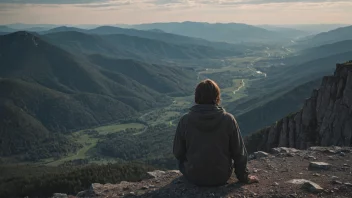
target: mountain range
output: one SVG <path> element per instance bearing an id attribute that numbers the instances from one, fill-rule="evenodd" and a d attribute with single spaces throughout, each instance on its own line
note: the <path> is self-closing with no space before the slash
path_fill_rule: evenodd
<path id="1" fill-rule="evenodd" d="M 1 113 L 3 118 L 1 126 L 7 130 L 1 130 L 1 137 L 8 136 L 6 143 L 1 141 L 2 155 L 21 154 L 26 150 L 30 150 L 41 142 L 59 134 L 123 119 L 128 119 L 139 111 L 168 104 L 172 101 L 165 95 L 181 95 L 191 91 L 190 86 L 195 83 L 196 73 L 185 69 L 145 63 L 134 60 L 123 59 L 123 60 L 109 58 L 101 55 L 92 55 L 88 57 L 74 55 L 57 47 L 35 35 L 25 32 L 17 32 L 0 37 L 0 76 L 1 80 L 0 93 L 0 107 L 6 110 Z M 73 145 L 69 140 L 62 140 L 68 144 Z M 19 145 L 26 145 L 24 149 L 19 149 Z M 73 150 L 70 146 L 67 150 Z M 10 147 L 7 142 L 11 142 Z"/>
<path id="2" fill-rule="evenodd" d="M 81 53 L 82 52 L 88 54 L 102 54 L 113 57 L 120 58 L 127 58 L 145 60 L 159 60 L 157 61 L 168 59 L 195 59 L 218 58 L 234 56 L 242 54 L 241 50 L 219 49 L 209 46 L 204 46 L 192 44 L 175 44 L 159 40 L 121 34 L 95 35 L 74 31 L 67 31 L 63 32 L 51 33 L 44 35 L 44 36 L 48 41 L 69 51 L 75 54 Z"/>
<path id="3" fill-rule="evenodd" d="M 285 39 L 284 35 L 277 32 L 272 31 L 258 27 L 250 25 L 237 23 L 227 23 L 229 24 L 218 23 L 210 24 L 212 23 L 190 22 L 185 22 L 179 23 L 176 22 L 172 23 L 160 23 L 146 24 L 134 25 L 130 27 L 143 30 L 157 29 L 161 30 L 165 32 L 187 36 L 191 37 L 200 38 L 212 41 L 225 42 L 231 43 L 252 42 L 277 41 L 281 39 Z"/>
<path id="4" fill-rule="evenodd" d="M 315 47 L 326 44 L 330 44 L 346 40 L 351 40 L 352 38 L 352 26 L 345 26 L 347 27 L 342 27 L 325 32 L 310 36 L 302 39 L 298 41 L 300 46 L 309 47 Z"/>

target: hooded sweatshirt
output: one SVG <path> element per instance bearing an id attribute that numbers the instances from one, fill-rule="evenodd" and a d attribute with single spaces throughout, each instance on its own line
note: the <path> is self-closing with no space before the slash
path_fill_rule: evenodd
<path id="1" fill-rule="evenodd" d="M 216 186 L 226 184 L 232 173 L 235 167 L 235 173 L 239 181 L 243 182 L 247 182 L 248 178 L 247 161 L 247 152 L 244 145 L 237 122 L 233 116 L 225 111 L 222 107 L 215 105 L 208 105 L 203 104 L 196 105 L 191 108 L 189 113 L 185 114 L 180 120 L 176 132 L 174 140 L 173 152 L 175 156 L 179 161 L 180 165 L 184 167 L 184 176 L 191 182 L 197 185 L 204 186 Z"/>

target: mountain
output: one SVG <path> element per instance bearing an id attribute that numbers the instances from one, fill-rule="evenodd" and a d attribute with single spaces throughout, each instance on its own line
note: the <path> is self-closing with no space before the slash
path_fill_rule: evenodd
<path id="1" fill-rule="evenodd" d="M 86 33 L 71 31 L 65 31 L 63 32 L 53 33 L 44 35 L 42 36 L 52 43 L 74 53 L 83 52 L 89 54 L 103 54 L 109 56 L 120 58 L 128 58 L 144 60 L 157 60 L 159 61 L 165 59 L 193 59 L 220 58 L 239 55 L 239 54 L 243 54 L 237 51 L 215 49 L 211 47 L 188 44 L 175 44 L 158 40 L 120 34 L 104 35 L 91 35 Z"/>
<path id="2" fill-rule="evenodd" d="M 305 83 L 286 92 L 281 93 L 273 98 L 267 102 L 251 110 L 236 117 L 236 119 L 241 127 L 242 134 L 247 135 L 273 123 L 277 120 L 285 116 L 290 112 L 294 112 L 300 109 L 300 108 L 304 102 L 304 100 L 310 96 L 311 91 L 319 86 L 321 82 L 320 77 L 319 79 Z"/>
<path id="3" fill-rule="evenodd" d="M 58 26 L 60 27 L 56 27 L 40 33 L 44 34 L 55 33 L 62 32 L 73 31 L 80 32 L 84 32 L 87 30 L 83 29 L 82 29 L 74 27 L 62 26 Z"/>
<path id="4" fill-rule="evenodd" d="M 113 122 L 113 121 L 129 119 L 140 111 L 168 104 L 172 101 L 167 95 L 180 95 L 190 91 L 197 74 L 189 70 L 158 65 L 153 65 L 131 60 L 123 60 L 111 59 L 96 55 L 88 58 L 75 56 L 55 46 L 32 34 L 25 32 L 17 32 L 0 37 L 0 99 L 1 133 L 2 141 L 0 141 L 1 156 L 14 155 L 25 155 L 29 149 L 33 153 L 25 159 L 34 159 L 53 156 L 59 156 L 72 151 L 80 147 L 61 135 L 72 131 Z"/>
<path id="5" fill-rule="evenodd" d="M 111 26 L 101 26 L 93 29 L 89 29 L 89 30 L 71 27 L 62 26 L 62 27 L 55 28 L 45 32 L 39 32 L 42 34 L 54 33 L 70 31 L 74 31 L 89 34 L 105 35 L 120 34 L 136 37 L 157 40 L 173 44 L 180 45 L 189 45 L 206 46 L 215 48 L 221 50 L 230 50 L 234 52 L 242 52 L 246 50 L 250 50 L 252 48 L 259 48 L 245 45 L 237 44 L 237 45 L 221 42 L 211 42 L 204 39 L 194 38 L 191 37 L 157 31 L 130 29 Z"/>
<path id="6" fill-rule="evenodd" d="M 312 47 L 326 44 L 330 44 L 341 41 L 348 40 L 352 40 L 352 26 L 346 26 L 348 27 L 343 27 L 326 32 L 321 33 L 316 35 L 315 36 L 300 40 L 299 44 L 303 46 L 312 46 Z"/>
<path id="7" fill-rule="evenodd" d="M 311 97 L 306 100 L 301 110 L 291 114 L 279 120 L 274 124 L 248 136 L 246 139 L 247 146 L 249 151 L 261 150 L 266 151 L 274 147 L 292 147 L 302 149 L 315 145 L 328 146 L 328 145 L 347 146 L 352 146 L 352 118 L 351 114 L 352 106 L 352 61 L 342 64 L 337 64 L 336 69 L 333 76 L 325 76 L 319 89 L 313 90 Z"/>
<path id="8" fill-rule="evenodd" d="M 16 30 L 27 30 L 33 28 L 43 28 L 49 30 L 47 29 L 51 29 L 56 27 L 59 25 L 49 24 L 27 24 L 19 23 L 15 23 L 13 24 L 6 24 L 6 26 Z"/>
<path id="9" fill-rule="evenodd" d="M 138 29 L 144 30 L 155 29 L 159 29 L 166 32 L 186 36 L 205 39 L 207 40 L 221 42 L 237 43 L 248 42 L 256 42 L 277 41 L 286 38 L 276 32 L 274 32 L 258 27 L 245 24 L 235 23 L 215 23 L 187 22 L 177 23 L 179 22 L 172 22 L 170 23 L 158 23 L 146 24 L 134 25 L 131 27 Z"/>
<path id="10" fill-rule="evenodd" d="M 305 62 L 310 61 L 321 58 L 343 53 L 352 51 L 352 40 L 345 40 L 331 44 L 327 44 L 298 51 L 298 53 L 294 56 L 289 57 L 283 60 L 279 60 L 279 61 L 284 63 L 287 65 L 296 65 L 301 64 Z"/>
<path id="11" fill-rule="evenodd" d="M 58 46 L 74 54 L 79 54 L 83 55 L 88 54 L 103 54 L 106 56 L 112 56 L 118 58 L 124 58 L 143 59 L 135 53 L 130 52 L 124 49 L 124 47 L 119 45 L 115 45 L 109 42 L 109 40 L 105 39 L 98 35 L 92 35 L 81 32 L 71 31 L 65 31 L 46 34 L 41 36 L 45 40 Z"/>
<path id="12" fill-rule="evenodd" d="M 323 32 L 327 32 L 335 29 L 348 26 L 348 24 L 292 24 L 290 25 L 279 25 L 280 27 L 291 28 L 299 30 L 306 32 L 310 34 L 318 34 Z"/>
<path id="13" fill-rule="evenodd" d="M 270 31 L 276 32 L 280 34 L 285 37 L 290 38 L 297 38 L 309 35 L 311 33 L 297 29 L 286 27 L 270 25 L 257 25 L 257 27 L 263 28 Z"/>
<path id="14" fill-rule="evenodd" d="M 284 66 L 266 71 L 267 77 L 264 79 L 257 81 L 253 81 L 251 87 L 248 87 L 246 90 L 249 96 L 245 98 L 236 101 L 227 105 L 226 109 L 230 112 L 238 116 L 254 109 L 259 108 L 270 101 L 280 97 L 288 91 L 293 89 L 303 84 L 319 79 L 323 76 L 328 75 L 335 70 L 333 66 L 337 62 L 343 62 L 350 59 L 352 56 L 352 51 L 342 53 L 320 58 L 295 65 Z"/>
<path id="15" fill-rule="evenodd" d="M 185 95 L 193 91 L 191 87 L 186 85 L 196 85 L 195 73 L 190 69 L 167 67 L 154 64 L 148 64 L 136 61 L 135 60 L 108 58 L 101 55 L 92 55 L 88 58 L 92 63 L 96 64 L 110 72 L 115 72 L 120 73 L 156 91 L 163 94 L 175 95 L 179 95 L 181 93 Z"/>
<path id="16" fill-rule="evenodd" d="M 13 29 L 6 26 L 1 26 L 0 24 L 0 32 L 7 33 L 9 33 L 17 31 L 16 29 Z"/>

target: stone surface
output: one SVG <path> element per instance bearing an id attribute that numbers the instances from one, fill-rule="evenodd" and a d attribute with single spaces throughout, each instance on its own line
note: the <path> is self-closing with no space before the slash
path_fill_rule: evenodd
<path id="1" fill-rule="evenodd" d="M 322 187 L 315 183 L 310 181 L 306 182 L 302 185 L 302 188 L 308 190 L 309 192 L 316 193 L 322 192 L 324 189 Z"/>
<path id="2" fill-rule="evenodd" d="M 283 153 L 287 154 L 291 153 L 295 153 L 299 151 L 298 150 L 294 148 L 280 147 L 276 147 L 278 148 L 273 148 L 271 149 L 271 153 L 276 154 Z"/>
<path id="3" fill-rule="evenodd" d="M 332 180 L 332 183 L 335 184 L 344 184 L 340 181 L 336 180 Z"/>
<path id="4" fill-rule="evenodd" d="M 259 177 L 259 183 L 250 185 L 238 183 L 234 174 L 226 185 L 217 187 L 198 187 L 188 182 L 179 171 L 151 171 L 155 173 L 161 173 L 157 177 L 153 177 L 137 182 L 132 182 L 122 181 L 117 184 L 92 184 L 91 190 L 77 194 L 77 197 L 102 198 L 139 197 L 137 198 L 165 198 L 169 197 L 176 198 L 211 198 L 230 197 L 234 198 L 253 197 L 271 198 L 278 197 L 297 197 L 342 198 L 352 197 L 352 187 L 347 183 L 351 181 L 350 167 L 347 169 L 338 169 L 344 164 L 352 161 L 352 156 L 348 153 L 345 157 L 341 157 L 336 154 L 336 159 L 330 162 L 331 168 L 327 170 L 308 170 L 308 160 L 303 158 L 305 156 L 313 155 L 322 161 L 326 161 L 332 152 L 305 150 L 300 150 L 294 153 L 297 155 L 290 157 L 268 157 L 259 159 L 255 159 L 248 162 L 248 167 L 251 173 Z M 343 182 L 343 184 L 332 184 L 333 179 Z M 322 191 L 316 186 L 312 182 L 327 190 Z M 306 189 L 301 187 L 306 183 L 309 183 Z M 317 192 L 321 192 L 315 196 L 311 194 Z M 313 176 L 313 174 L 320 174 L 320 176 Z M 129 192 L 134 192 L 134 195 L 130 195 Z"/>
<path id="5" fill-rule="evenodd" d="M 54 193 L 52 197 L 53 198 L 68 198 L 68 195 L 67 194 L 59 193 Z"/>
<path id="6" fill-rule="evenodd" d="M 330 169 L 331 165 L 325 162 L 310 162 L 309 167 L 309 169 L 321 169 L 326 170 Z"/>
<path id="7" fill-rule="evenodd" d="M 261 151 L 257 151 L 259 152 L 254 152 L 254 155 L 256 159 L 263 158 L 263 157 L 267 157 L 270 155 L 268 153 Z"/>
<path id="8" fill-rule="evenodd" d="M 156 171 L 148 172 L 147 173 L 147 174 L 154 178 L 157 178 L 163 176 L 165 173 L 165 171 L 155 170 Z"/>
<path id="9" fill-rule="evenodd" d="M 350 146 L 352 139 L 352 118 L 351 114 L 352 106 L 352 66 L 344 64 L 337 64 L 336 69 L 333 76 L 324 76 L 321 85 L 318 90 L 313 90 L 310 98 L 305 101 L 301 110 L 279 120 L 274 124 L 259 131 L 252 136 L 259 134 L 264 138 L 251 138 L 251 135 L 244 139 L 247 145 L 256 145 L 254 150 L 270 151 L 271 148 L 280 147 L 294 147 L 298 149 L 305 149 L 315 145 L 327 146 L 330 145 L 337 145 Z M 334 154 L 338 154 L 343 151 L 343 147 L 329 149 L 326 152 Z"/>
<path id="10" fill-rule="evenodd" d="M 293 179 L 288 181 L 285 183 L 299 184 L 303 184 L 307 182 L 311 182 L 309 180 L 303 179 Z"/>

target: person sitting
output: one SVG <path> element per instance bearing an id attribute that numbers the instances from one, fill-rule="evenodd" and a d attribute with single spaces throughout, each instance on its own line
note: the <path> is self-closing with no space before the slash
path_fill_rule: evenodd
<path id="1" fill-rule="evenodd" d="M 178 124 L 174 139 L 173 149 L 173 153 L 179 163 L 180 172 L 184 175 L 187 180 L 196 185 L 201 186 L 217 186 L 224 185 L 232 175 L 234 169 L 236 175 L 239 181 L 245 183 L 253 183 L 259 181 L 257 177 L 249 175 L 247 167 L 247 153 L 240 131 L 239 127 L 233 115 L 227 112 L 220 105 L 220 88 L 214 81 L 207 79 L 198 84 L 195 91 L 195 105 L 189 109 L 191 110 L 181 118 Z"/>

